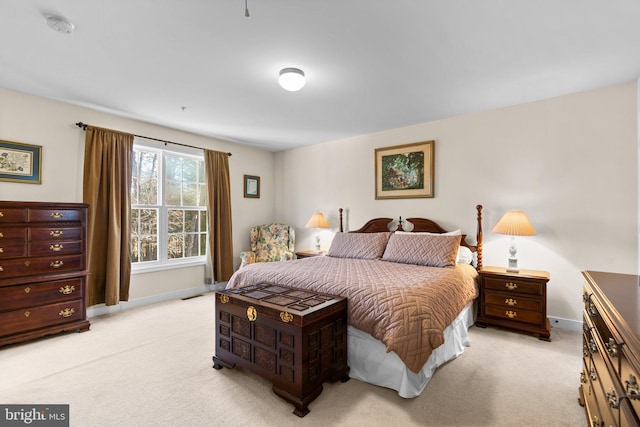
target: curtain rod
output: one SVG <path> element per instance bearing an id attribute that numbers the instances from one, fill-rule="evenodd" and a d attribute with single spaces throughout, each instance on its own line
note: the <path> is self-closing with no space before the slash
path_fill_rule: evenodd
<path id="1" fill-rule="evenodd" d="M 168 143 L 181 146 L 186 147 L 197 149 L 204 150 L 202 147 L 198 147 L 190 145 L 179 143 L 167 140 L 165 140 L 134 134 L 135 137 L 147 139 L 165 143 L 165 145 Z M 77 126 L 83 130 L 86 131 L 87 126 L 89 126 L 89 125 L 82 122 L 77 122 L 76 125 Z M 232 156 L 232 152 L 228 152 L 228 157 Z"/>

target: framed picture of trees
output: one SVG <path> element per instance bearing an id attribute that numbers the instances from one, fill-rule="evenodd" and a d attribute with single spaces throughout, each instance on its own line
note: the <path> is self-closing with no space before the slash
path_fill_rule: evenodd
<path id="1" fill-rule="evenodd" d="M 434 198 L 434 150 L 435 140 L 375 149 L 375 199 L 424 198 Z"/>

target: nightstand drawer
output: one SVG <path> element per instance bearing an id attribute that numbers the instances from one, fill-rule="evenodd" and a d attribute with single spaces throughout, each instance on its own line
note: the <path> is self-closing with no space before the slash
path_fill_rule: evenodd
<path id="1" fill-rule="evenodd" d="M 534 295 L 543 295 L 543 288 L 540 282 L 529 282 L 521 279 L 494 277 L 490 276 L 484 278 L 484 285 L 486 289 L 501 290 L 499 291 L 510 292 Z"/>
<path id="2" fill-rule="evenodd" d="M 542 307 L 540 299 L 530 298 L 523 297 L 519 295 L 487 292 L 485 296 L 487 305 L 500 306 L 507 309 L 530 310 L 540 312 Z"/>
<path id="3" fill-rule="evenodd" d="M 498 318 L 504 319 L 536 325 L 540 325 L 543 319 L 541 313 L 532 311 L 515 309 L 516 308 L 506 308 L 498 306 L 488 305 L 485 308 L 486 315 Z"/>

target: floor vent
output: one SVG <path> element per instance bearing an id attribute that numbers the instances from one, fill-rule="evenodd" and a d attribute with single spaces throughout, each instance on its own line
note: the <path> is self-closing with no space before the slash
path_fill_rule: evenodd
<path id="1" fill-rule="evenodd" d="M 202 294 L 198 294 L 198 295 L 191 296 L 180 299 L 184 301 L 187 300 L 192 299 L 194 298 L 203 296 Z"/>

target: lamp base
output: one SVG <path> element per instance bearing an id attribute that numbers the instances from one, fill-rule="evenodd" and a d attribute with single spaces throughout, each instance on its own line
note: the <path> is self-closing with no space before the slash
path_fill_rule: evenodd
<path id="1" fill-rule="evenodd" d="M 509 260 L 508 258 L 509 263 L 507 268 L 507 272 L 511 272 L 518 273 L 519 271 L 517 263 L 517 258 L 513 257 L 509 257 Z"/>

